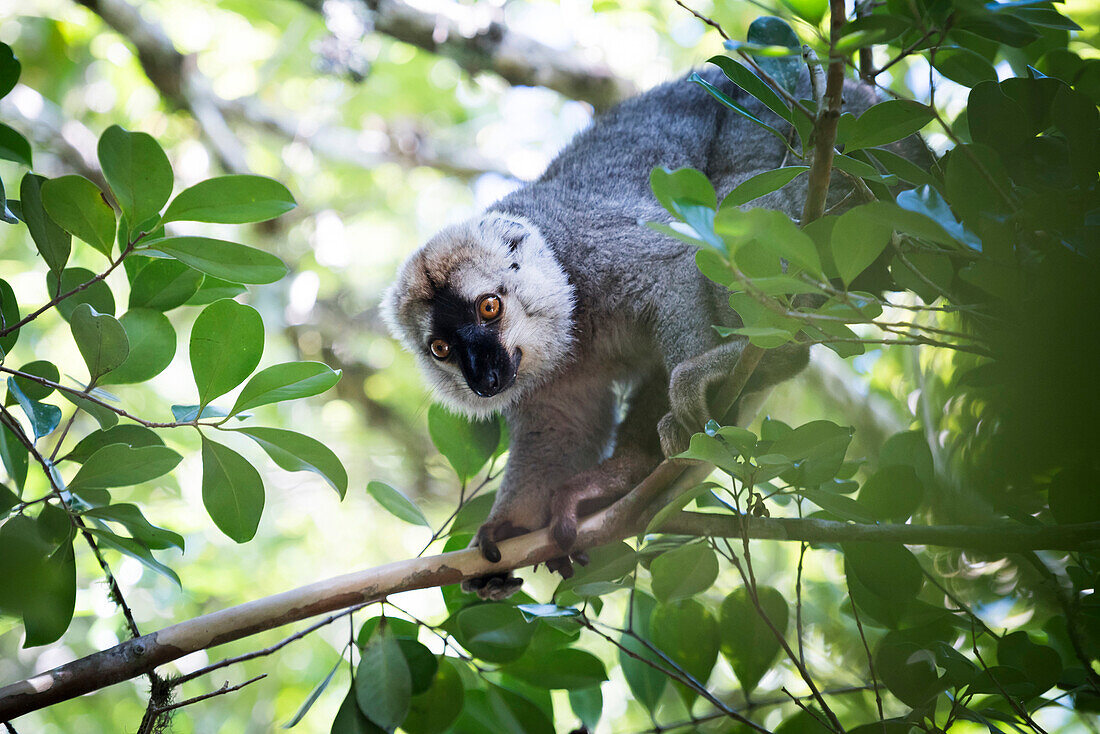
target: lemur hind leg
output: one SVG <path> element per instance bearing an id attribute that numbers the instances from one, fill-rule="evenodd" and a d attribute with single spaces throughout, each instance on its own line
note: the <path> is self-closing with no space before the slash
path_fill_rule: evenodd
<path id="1" fill-rule="evenodd" d="M 734 372 L 747 342 L 741 338 L 723 343 L 704 353 L 681 362 L 672 371 L 669 386 L 669 396 L 672 409 L 659 421 L 658 428 L 664 456 L 672 456 L 687 449 L 691 435 L 702 430 L 707 422 L 716 416 L 711 407 L 719 388 Z M 741 393 L 746 394 L 758 391 L 791 377 L 805 367 L 808 360 L 808 346 L 797 343 L 789 343 L 765 352 Z M 734 409 L 722 416 L 727 421 L 736 419 L 736 403 Z"/>

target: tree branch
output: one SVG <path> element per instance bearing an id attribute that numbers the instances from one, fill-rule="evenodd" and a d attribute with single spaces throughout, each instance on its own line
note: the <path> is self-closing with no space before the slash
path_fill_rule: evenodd
<path id="1" fill-rule="evenodd" d="M 414 46 L 451 59 L 472 75 L 489 70 L 513 85 L 542 86 L 556 91 L 567 97 L 588 102 L 598 110 L 606 109 L 634 93 L 631 85 L 613 75 L 605 65 L 587 61 L 581 55 L 550 47 L 497 21 L 479 24 L 473 30 L 467 29 L 469 18 L 458 19 L 457 14 L 469 11 L 456 3 L 452 7 L 452 15 L 427 13 L 397 0 L 342 0 L 347 3 L 369 10 L 373 30 Z M 318 13 L 324 14 L 325 0 L 297 0 Z"/>
<path id="2" fill-rule="evenodd" d="M 402 561 L 333 578 L 188 620 L 80 659 L 25 680 L 0 688 L 0 720 L 6 720 L 141 675 L 190 653 L 243 638 L 276 627 L 410 590 L 458 583 L 464 579 L 545 562 L 562 554 L 546 529 L 501 542 L 502 561 L 494 565 L 483 558 L 477 548 Z M 1076 550 L 1100 546 L 1100 522 L 1050 527 L 1007 526 L 1003 527 L 884 525 L 861 525 L 830 521 L 775 518 L 747 518 L 747 533 L 750 538 L 789 541 L 826 542 L 857 541 L 949 546 L 996 552 L 1045 549 Z M 661 531 L 684 534 L 740 537 L 741 531 L 738 517 L 684 512 L 668 521 Z M 578 548 L 592 547 L 635 535 L 645 527 L 645 520 L 618 528 L 611 521 L 613 507 L 583 519 L 578 529 Z"/>

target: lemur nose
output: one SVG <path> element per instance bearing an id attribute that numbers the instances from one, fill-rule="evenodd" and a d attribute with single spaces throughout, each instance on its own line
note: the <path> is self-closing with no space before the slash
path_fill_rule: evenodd
<path id="1" fill-rule="evenodd" d="M 500 372 L 496 369 L 491 369 L 486 377 L 486 387 L 491 391 L 496 392 L 500 384 Z"/>

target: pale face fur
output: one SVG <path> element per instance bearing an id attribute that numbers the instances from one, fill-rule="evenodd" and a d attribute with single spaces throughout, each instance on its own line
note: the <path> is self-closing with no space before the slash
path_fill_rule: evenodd
<path id="1" fill-rule="evenodd" d="M 556 258 L 536 228 L 527 220 L 498 213 L 491 213 L 445 228 L 406 259 L 393 286 L 386 293 L 382 302 L 383 316 L 391 331 L 414 356 L 438 399 L 451 409 L 477 419 L 507 409 L 567 361 L 573 338 L 574 291 Z M 440 361 L 430 353 L 437 295 L 446 290 L 471 304 L 486 294 L 497 294 L 503 302 L 498 331 L 500 343 L 519 363 L 513 385 L 488 398 L 479 396 L 469 387 L 454 358 Z"/>

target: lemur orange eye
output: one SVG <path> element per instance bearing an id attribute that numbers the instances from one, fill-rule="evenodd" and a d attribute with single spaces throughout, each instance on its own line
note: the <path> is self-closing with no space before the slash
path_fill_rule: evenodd
<path id="1" fill-rule="evenodd" d="M 501 314 L 502 306 L 500 299 L 495 295 L 487 295 L 478 302 L 478 312 L 481 317 L 486 320 L 491 320 L 496 318 Z"/>
<path id="2" fill-rule="evenodd" d="M 441 360 L 446 359 L 449 355 L 451 347 L 444 339 L 434 339 L 430 344 L 430 350 L 434 357 Z"/>

